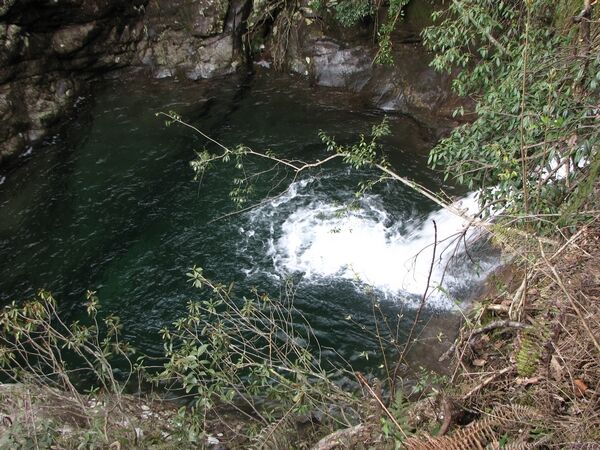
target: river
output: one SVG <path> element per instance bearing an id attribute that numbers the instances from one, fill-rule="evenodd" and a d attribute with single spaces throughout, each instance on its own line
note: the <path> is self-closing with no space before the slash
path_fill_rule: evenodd
<path id="1" fill-rule="evenodd" d="M 403 185 L 386 180 L 355 201 L 358 184 L 378 175 L 370 170 L 355 171 L 339 162 L 308 172 L 292 183 L 290 175 L 281 171 L 262 176 L 250 201 L 262 205 L 237 214 L 229 196 L 236 170 L 234 165 L 216 165 L 196 182 L 188 162 L 209 143 L 189 129 L 175 125 L 167 127 L 156 112 L 172 110 L 215 139 L 228 146 L 243 144 L 258 150 L 270 150 L 280 157 L 308 160 L 322 159 L 328 155 L 317 134 L 321 129 L 342 143 L 355 142 L 384 116 L 350 94 L 308 86 L 304 80 L 260 72 L 253 77 L 191 83 L 168 80 L 137 82 L 110 81 L 98 88 L 94 98 L 82 98 L 77 113 L 62 132 L 28 151 L 22 164 L 0 170 L 0 301 L 4 304 L 29 297 L 40 287 L 52 291 L 65 314 L 74 319 L 82 315 L 86 289 L 97 291 L 105 313 L 115 313 L 123 319 L 125 336 L 143 353 L 160 354 L 162 346 L 158 330 L 184 314 L 186 301 L 200 296 L 184 275 L 193 264 L 203 267 L 206 275 L 216 281 L 235 283 L 235 292 L 244 295 L 252 286 L 276 296 L 293 284 L 294 304 L 309 321 L 325 350 L 325 358 L 348 360 L 356 369 L 376 371 L 381 362 L 380 342 L 371 334 L 377 330 L 374 314 L 382 314 L 395 330 L 399 320 L 401 336 L 405 334 L 427 283 L 436 221 L 439 242 L 462 228 L 463 222 Z M 458 306 L 468 299 L 498 262 L 496 253 L 477 247 L 453 260 L 450 250 L 439 244 L 431 285 L 443 279 L 446 294 L 431 288 L 418 345 L 410 357 L 421 365 L 434 366 L 444 336 L 456 332 Z M 468 194 L 461 188 L 443 183 L 439 175 L 426 168 L 427 153 L 433 142 L 433 133 L 408 116 L 389 116 L 392 134 L 383 140 L 383 147 L 395 170 L 435 191 L 442 189 L 458 197 Z M 266 162 L 256 162 L 245 169 L 258 171 L 267 169 Z M 473 198 L 464 198 L 465 206 L 474 205 Z"/>

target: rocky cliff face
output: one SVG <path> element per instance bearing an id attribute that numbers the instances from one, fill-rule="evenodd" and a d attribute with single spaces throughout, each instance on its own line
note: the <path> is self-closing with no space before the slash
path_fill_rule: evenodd
<path id="1" fill-rule="evenodd" d="M 242 40 L 248 22 L 258 29 L 268 52 L 258 56 L 262 65 L 271 65 L 305 76 L 314 84 L 357 92 L 366 97 L 373 106 L 384 110 L 417 116 L 432 123 L 443 117 L 448 117 L 457 100 L 449 94 L 448 78 L 435 73 L 428 65 L 429 57 L 417 41 L 419 32 L 429 16 L 428 10 L 418 16 L 409 10 L 407 20 L 399 29 L 396 38 L 394 67 L 377 67 L 372 64 L 376 49 L 369 28 L 344 29 L 310 9 L 308 0 L 301 0 L 291 9 L 275 8 L 280 3 L 263 0 L 0 0 L 0 163 L 43 137 L 73 106 L 92 81 L 115 69 L 142 68 L 152 77 L 185 77 L 193 80 L 230 74 L 245 64 Z"/>
<path id="2" fill-rule="evenodd" d="M 44 137 L 48 130 L 76 104 L 78 96 L 88 88 L 89 83 L 110 71 L 128 67 L 147 67 L 152 75 L 160 77 L 182 74 L 192 79 L 205 78 L 231 73 L 242 63 L 240 37 L 249 4 L 246 0 L 1 0 L 0 7 L 0 156 L 0 162 Z"/>
<path id="3" fill-rule="evenodd" d="M 419 1 L 410 3 L 404 21 L 400 23 L 393 36 L 393 67 L 373 64 L 378 49 L 373 42 L 372 29 L 356 27 L 351 30 L 342 28 L 325 15 L 312 9 L 310 0 L 301 0 L 302 5 L 287 20 L 292 30 L 286 43 L 285 53 L 281 51 L 275 41 L 268 42 L 271 52 L 265 57 L 272 60 L 284 53 L 281 64 L 290 71 L 306 76 L 316 85 L 341 89 L 361 94 L 374 107 L 389 112 L 414 116 L 434 128 L 446 129 L 455 125 L 452 114 L 455 108 L 464 102 L 451 93 L 450 76 L 435 71 L 429 64 L 432 57 L 420 43 L 420 31 L 431 23 L 430 15 L 434 7 L 441 7 L 434 2 Z"/>
<path id="4" fill-rule="evenodd" d="M 230 74 L 243 64 L 243 54 L 241 46 L 241 38 L 251 3 L 247 0 L 151 0 L 146 9 L 144 23 L 147 34 L 140 46 L 138 63 L 151 68 L 153 76 L 159 78 L 178 75 L 194 80 Z"/>
<path id="5" fill-rule="evenodd" d="M 0 118 L 2 125 L 0 132 L 0 160 L 14 153 L 29 143 L 41 139 L 46 132 L 75 102 L 77 97 L 88 81 L 99 73 L 128 65 L 136 51 L 137 43 L 143 34 L 141 9 L 145 6 L 143 0 L 133 1 L 111 0 L 96 1 L 80 0 L 57 1 L 47 0 L 5 1 L 4 6 L 0 8 Z"/>

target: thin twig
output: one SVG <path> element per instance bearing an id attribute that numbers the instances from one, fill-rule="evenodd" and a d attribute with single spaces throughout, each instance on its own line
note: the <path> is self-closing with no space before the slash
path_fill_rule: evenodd
<path id="1" fill-rule="evenodd" d="M 381 400 L 380 396 L 375 393 L 367 381 L 361 374 L 357 372 L 356 375 L 358 379 L 365 387 L 369 391 L 370 395 L 374 398 L 382 409 L 390 419 L 405 438 L 407 437 L 404 431 L 393 415 Z"/>
<path id="2" fill-rule="evenodd" d="M 420 316 L 425 305 L 427 298 L 434 266 L 437 247 L 437 225 L 434 219 L 433 221 L 434 229 L 434 240 L 433 251 L 426 285 L 421 300 L 420 304 L 414 319 L 406 341 L 406 343 L 399 357 L 394 370 L 391 381 L 391 388 L 392 392 L 390 394 L 393 398 L 395 394 L 395 383 L 399 371 L 405 356 L 410 347 L 411 340 L 415 329 L 420 318 Z"/>
<path id="3" fill-rule="evenodd" d="M 524 329 L 528 329 L 532 328 L 531 325 L 526 324 L 519 322 L 508 320 L 499 320 L 490 323 L 482 327 L 472 331 L 469 340 L 478 335 L 484 333 L 500 328 L 509 328 Z"/>
<path id="4" fill-rule="evenodd" d="M 513 370 L 513 366 L 509 366 L 504 368 L 497 372 L 496 372 L 484 380 L 461 397 L 461 400 L 465 401 L 469 398 L 474 394 L 489 384 L 497 378 Z"/>
<path id="5" fill-rule="evenodd" d="M 589 327 L 587 322 L 581 313 L 575 302 L 564 285 L 554 266 L 543 256 L 545 260 L 546 259 L 548 267 L 549 267 L 553 274 L 556 282 L 559 286 L 569 301 L 572 307 L 575 311 L 583 326 L 591 339 L 599 354 L 600 354 L 600 345 L 597 340 L 594 334 Z"/>

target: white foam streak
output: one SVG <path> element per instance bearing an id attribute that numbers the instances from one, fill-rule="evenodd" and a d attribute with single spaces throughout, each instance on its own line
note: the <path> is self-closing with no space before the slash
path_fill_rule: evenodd
<path id="1" fill-rule="evenodd" d="M 402 301 L 415 304 L 426 288 L 435 240 L 434 221 L 437 225 L 437 246 L 435 263 L 430 284 L 432 294 L 428 302 L 439 308 L 451 308 L 455 304 L 435 287 L 442 285 L 451 291 L 453 287 L 462 286 L 482 278 L 491 266 L 477 272 L 462 258 L 452 259 L 453 251 L 465 255 L 459 235 L 467 225 L 467 221 L 446 210 L 438 210 L 428 215 L 424 221 L 417 218 L 400 221 L 388 214 L 381 199 L 374 195 L 364 196 L 357 209 L 346 209 L 323 197 L 308 201 L 312 197 L 300 193 L 308 186 L 305 180 L 294 187 L 285 195 L 273 201 L 270 205 L 255 213 L 254 220 L 265 220 L 277 212 L 287 214 L 284 221 L 272 226 L 268 242 L 268 254 L 272 259 L 275 270 L 282 276 L 301 273 L 304 280 L 327 283 L 334 279 L 344 279 L 356 281 L 358 286 L 367 284 L 388 295 L 402 297 Z M 472 214 L 478 210 L 476 195 L 471 194 L 454 205 Z M 292 209 L 294 199 L 302 194 L 304 202 Z M 468 230 L 467 238 L 475 231 Z"/>

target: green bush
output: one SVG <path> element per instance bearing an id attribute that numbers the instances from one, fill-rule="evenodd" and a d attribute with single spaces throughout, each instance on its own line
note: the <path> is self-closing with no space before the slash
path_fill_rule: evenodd
<path id="1" fill-rule="evenodd" d="M 432 167 L 444 170 L 446 178 L 451 177 L 473 189 L 481 189 L 484 212 L 502 211 L 504 216 L 518 223 L 534 221 L 539 229 L 554 229 L 554 224 L 567 225 L 579 219 L 572 217 L 566 223 L 559 221 L 563 213 L 586 200 L 590 191 L 587 180 L 595 179 L 598 169 L 597 152 L 599 140 L 597 110 L 600 75 L 599 41 L 580 24 L 573 24 L 566 29 L 556 27 L 557 2 L 548 0 L 509 1 L 473 0 L 458 0 L 450 3 L 446 10 L 434 13 L 437 23 L 423 32 L 425 43 L 435 54 L 432 64 L 436 69 L 455 74 L 453 88 L 457 94 L 474 100 L 474 110 L 457 109 L 456 114 L 466 115 L 472 122 L 456 128 L 448 138 L 442 140 L 431 152 L 429 161 Z"/>

